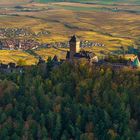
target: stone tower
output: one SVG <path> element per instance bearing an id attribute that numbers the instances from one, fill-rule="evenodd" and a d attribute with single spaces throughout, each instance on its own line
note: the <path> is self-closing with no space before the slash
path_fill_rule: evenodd
<path id="1" fill-rule="evenodd" d="M 80 49 L 80 41 L 75 34 L 74 36 L 72 36 L 69 42 L 70 50 L 70 59 L 73 59 L 75 54 L 78 53 L 79 53 Z"/>

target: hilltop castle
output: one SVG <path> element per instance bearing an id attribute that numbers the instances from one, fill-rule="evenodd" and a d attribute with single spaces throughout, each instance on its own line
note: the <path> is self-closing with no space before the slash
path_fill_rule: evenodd
<path id="1" fill-rule="evenodd" d="M 81 50 L 80 43 L 80 41 L 76 35 L 73 35 L 70 40 L 69 43 L 70 51 L 67 52 L 66 59 L 68 60 L 81 59 L 85 59 L 91 62 L 98 62 L 98 57 L 92 52 L 87 51 L 83 50 Z"/>

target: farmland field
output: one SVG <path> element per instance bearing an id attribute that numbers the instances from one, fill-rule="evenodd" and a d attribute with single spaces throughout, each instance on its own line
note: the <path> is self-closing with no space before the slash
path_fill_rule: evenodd
<path id="1" fill-rule="evenodd" d="M 23 61 L 25 65 L 33 65 L 37 63 L 38 62 L 36 58 L 35 58 L 31 55 L 30 55 L 27 53 L 21 51 L 13 50 L 1 50 L 0 53 L 0 62 L 2 63 L 6 63 L 4 64 L 12 62 L 13 63 L 17 63 L 18 64 L 22 59 L 22 63 Z"/>
<path id="2" fill-rule="evenodd" d="M 49 34 L 41 36 L 35 38 L 38 42 L 42 43 L 59 42 L 68 41 L 71 35 L 75 34 L 82 40 L 88 40 L 104 44 L 104 47 L 100 47 L 96 46 L 92 48 L 89 48 L 89 50 L 93 51 L 99 55 L 101 51 L 112 52 L 110 51 L 119 50 L 122 45 L 127 49 L 127 47 L 132 46 L 138 46 L 140 41 L 140 6 L 138 1 L 125 1 L 122 3 L 116 2 L 115 4 L 110 1 L 107 3 L 102 3 L 98 2 L 90 4 L 86 3 L 61 2 L 47 3 L 40 3 L 30 2 L 25 0 L 15 4 L 14 2 L 11 4 L 0 2 L 0 27 L 5 28 L 30 28 L 33 32 L 37 33 L 43 30 L 49 31 Z M 63 51 L 59 50 L 60 51 L 55 51 L 51 48 L 52 49 L 44 49 L 44 48 L 36 51 L 39 55 L 43 55 L 44 58 L 47 58 L 49 56 L 54 56 L 51 54 L 56 54 L 63 58 L 65 57 Z M 10 3 L 13 1 L 9 1 Z M 130 5 L 133 4 L 133 6 Z"/>

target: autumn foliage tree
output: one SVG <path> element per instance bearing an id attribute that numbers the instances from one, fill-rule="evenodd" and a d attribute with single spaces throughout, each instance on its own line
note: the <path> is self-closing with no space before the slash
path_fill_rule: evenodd
<path id="1" fill-rule="evenodd" d="M 79 140 L 139 140 L 140 136 L 140 88 L 140 72 L 135 70 L 131 71 L 120 70 L 102 66 L 91 66 L 87 63 L 78 62 L 72 63 L 66 62 L 55 68 L 54 69 L 52 61 L 50 58 L 46 66 L 34 66 L 25 70 L 23 74 L 14 73 L 8 74 L 1 73 L 0 76 L 1 80 L 0 81 L 0 139 L 5 140 L 20 140 L 22 139 L 37 140 Z"/>

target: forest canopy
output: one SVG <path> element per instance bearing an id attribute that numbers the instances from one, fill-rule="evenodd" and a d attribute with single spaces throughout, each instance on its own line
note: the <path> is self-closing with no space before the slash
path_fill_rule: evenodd
<path id="1" fill-rule="evenodd" d="M 24 73 L 20 74 L 16 73 L 6 74 L 1 73 L 0 76 L 0 134 L 0 140 L 50 140 L 48 139 L 57 140 L 128 140 L 140 140 L 140 76 L 140 72 L 136 71 L 115 70 L 111 68 L 106 68 L 102 66 L 99 67 L 79 62 L 73 64 L 68 62 L 66 62 L 59 66 L 54 68 L 50 59 L 46 65 L 33 66 L 29 68 L 25 69 Z"/>

